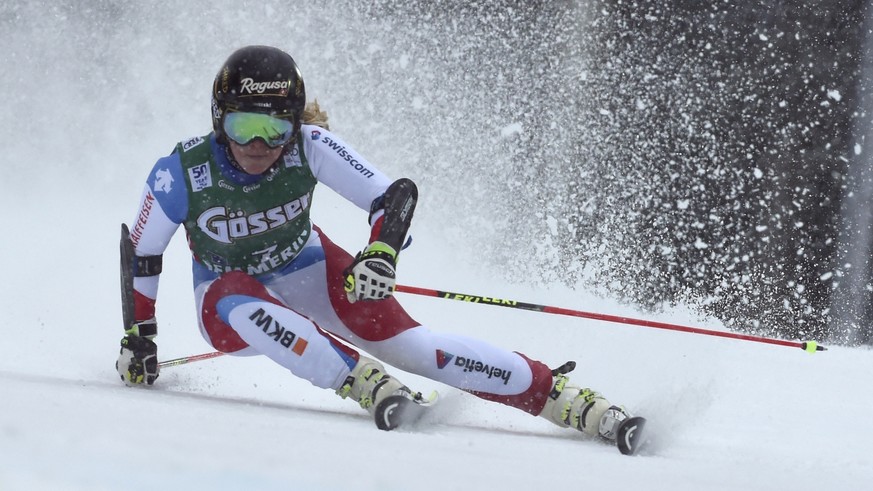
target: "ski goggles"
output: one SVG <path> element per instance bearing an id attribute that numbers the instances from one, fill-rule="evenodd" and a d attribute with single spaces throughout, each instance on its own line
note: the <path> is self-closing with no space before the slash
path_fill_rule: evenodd
<path id="1" fill-rule="evenodd" d="M 294 126 L 291 121 L 264 114 L 245 112 L 230 112 L 225 115 L 223 126 L 226 136 L 240 145 L 247 145 L 257 138 L 261 138 L 268 147 L 275 148 L 285 145 L 290 141 L 294 133 Z"/>

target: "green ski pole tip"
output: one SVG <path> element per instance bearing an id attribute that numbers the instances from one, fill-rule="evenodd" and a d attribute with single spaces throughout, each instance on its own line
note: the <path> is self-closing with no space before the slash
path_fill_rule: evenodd
<path id="1" fill-rule="evenodd" d="M 826 348 L 818 345 L 816 341 L 805 341 L 802 346 L 804 350 L 810 353 L 814 353 L 817 351 L 825 351 Z"/>

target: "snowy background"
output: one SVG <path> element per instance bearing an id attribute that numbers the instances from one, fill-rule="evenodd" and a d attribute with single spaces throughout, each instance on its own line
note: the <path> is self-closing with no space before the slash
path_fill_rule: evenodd
<path id="1" fill-rule="evenodd" d="M 345 5 L 326 7 L 270 1 L 251 9 L 211 2 L 173 10 L 156 2 L 65 4 L 2 5 L 0 85 L 7 103 L 0 115 L 0 144 L 6 155 L 7 176 L 0 184 L 2 242 L 0 296 L 0 490 L 290 489 L 433 490 L 612 487 L 616 489 L 865 489 L 873 479 L 869 378 L 873 365 L 870 349 L 835 348 L 812 355 L 793 349 L 399 294 L 411 314 L 433 328 L 481 337 L 555 366 L 572 359 L 580 363 L 572 378 L 649 418 L 658 443 L 653 456 L 627 458 L 611 448 L 512 409 L 485 402 L 436 383 L 401 373 L 402 380 L 419 391 L 440 390 L 444 400 L 417 432 L 378 432 L 357 405 L 294 378 L 267 360 L 222 358 L 166 369 L 153 389 L 126 388 L 113 368 L 121 333 L 118 285 L 118 224 L 132 219 L 146 173 L 179 140 L 209 131 L 208 90 L 217 67 L 236 46 L 252 43 L 274 44 L 289 50 L 301 66 L 311 99 L 316 96 L 331 115 L 334 129 L 390 175 L 413 177 L 423 196 L 412 232 L 416 240 L 399 269 L 400 283 L 717 329 L 720 323 L 679 306 L 653 316 L 577 287 L 557 283 L 528 285 L 476 251 L 500 251 L 503 219 L 489 215 L 490 204 L 509 198 L 488 184 L 495 176 L 476 172 L 458 182 L 458 159 L 483 162 L 524 125 L 499 113 L 480 112 L 496 98 L 476 81 L 407 99 L 419 81 L 440 78 L 423 59 L 405 57 L 386 23 Z M 158 307 L 160 354 L 163 360 L 210 350 L 194 326 L 189 259 L 181 234 L 168 248 Z M 317 193 L 314 218 L 338 244 L 355 251 L 366 237 L 365 215 L 323 190 Z M 474 103 L 460 118 L 439 101 Z M 502 250 L 504 257 L 551 253 L 547 246 L 536 250 Z"/>

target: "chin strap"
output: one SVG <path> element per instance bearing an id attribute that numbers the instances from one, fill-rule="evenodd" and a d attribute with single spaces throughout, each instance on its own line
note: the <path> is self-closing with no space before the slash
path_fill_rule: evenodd
<path id="1" fill-rule="evenodd" d="M 225 150 L 225 154 L 228 161 L 232 167 L 238 171 L 244 173 L 242 174 L 247 174 L 245 170 L 241 167 L 234 157 L 230 147 L 229 143 L 224 143 L 223 145 Z"/>
<path id="2" fill-rule="evenodd" d="M 248 175 L 252 175 L 243 169 L 234 157 L 229 144 L 223 144 L 226 156 L 228 161 L 233 168 L 242 173 Z M 288 152 L 290 147 L 286 143 L 286 147 L 273 164 L 265 171 L 260 176 L 267 176 L 276 171 Z"/>

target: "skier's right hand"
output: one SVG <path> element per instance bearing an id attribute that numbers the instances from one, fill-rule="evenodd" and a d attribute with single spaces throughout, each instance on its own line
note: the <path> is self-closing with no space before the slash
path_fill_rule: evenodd
<path id="1" fill-rule="evenodd" d="M 385 299 L 393 295 L 395 284 L 395 274 L 397 252 L 387 244 L 378 241 L 370 244 L 363 251 L 358 253 L 352 263 L 343 271 L 344 287 L 347 294 L 347 298 L 350 303 L 360 300 L 368 301 Z"/>
<path id="2" fill-rule="evenodd" d="M 116 364 L 116 368 L 122 380 L 128 385 L 138 385 L 143 384 L 152 385 L 159 376 L 159 369 L 157 359 L 157 344 L 149 338 L 130 333 L 124 336 L 120 343 L 121 347 L 119 356 Z"/>

